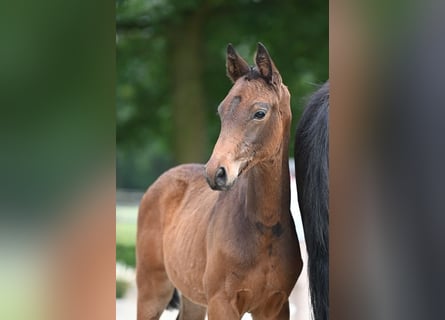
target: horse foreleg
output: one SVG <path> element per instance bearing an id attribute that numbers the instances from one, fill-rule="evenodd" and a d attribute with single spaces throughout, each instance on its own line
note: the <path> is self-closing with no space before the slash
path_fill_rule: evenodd
<path id="1" fill-rule="evenodd" d="M 174 288 L 164 271 L 150 271 L 143 274 L 138 274 L 137 316 L 137 320 L 155 320 L 159 319 L 164 310 L 173 296 Z"/>
<path id="2" fill-rule="evenodd" d="M 288 320 L 290 318 L 289 305 L 289 301 L 286 301 L 283 305 L 279 314 L 273 319 L 282 320 Z"/>
<path id="3" fill-rule="evenodd" d="M 214 297 L 209 301 L 207 310 L 208 314 L 208 320 L 237 320 L 241 319 L 241 316 L 234 306 L 224 297 Z"/>
<path id="4" fill-rule="evenodd" d="M 287 300 L 281 307 L 281 308 L 277 314 L 270 309 L 270 305 L 267 304 L 262 308 L 253 312 L 252 313 L 252 318 L 255 320 L 288 320 L 290 316 L 289 309 L 289 303 Z"/>
<path id="5" fill-rule="evenodd" d="M 181 299 L 181 303 L 180 312 L 177 318 L 179 320 L 204 320 L 206 315 L 206 308 L 200 305 L 198 305 L 192 302 L 184 296 L 182 296 Z"/>

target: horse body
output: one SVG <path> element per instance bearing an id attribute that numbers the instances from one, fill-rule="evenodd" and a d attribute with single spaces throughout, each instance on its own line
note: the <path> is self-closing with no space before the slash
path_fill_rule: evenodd
<path id="1" fill-rule="evenodd" d="M 148 190 L 142 199 L 138 220 L 137 253 L 138 319 L 158 319 L 173 293 L 174 286 L 183 294 L 179 319 L 203 319 L 207 310 L 209 319 L 240 319 L 245 312 L 251 312 L 254 319 L 289 319 L 288 298 L 302 269 L 298 239 L 290 211 L 290 194 L 288 160 L 288 146 L 290 123 L 290 96 L 265 48 L 259 45 L 256 60 L 257 67 L 254 71 L 229 45 L 227 65 L 229 75 L 235 83 L 228 95 L 220 105 L 219 112 L 222 122 L 221 132 L 211 157 L 206 166 L 193 164 L 179 166 L 164 173 Z"/>
<path id="2" fill-rule="evenodd" d="M 204 178 L 204 165 L 184 165 L 169 170 L 156 181 L 148 190 L 141 202 L 138 225 L 141 235 L 138 235 L 138 252 L 144 252 L 159 251 L 156 257 L 152 258 L 150 262 L 159 261 L 176 287 L 184 294 L 192 298 L 198 303 L 205 304 L 205 296 L 202 281 L 202 276 L 205 270 L 207 229 L 210 217 L 210 209 L 218 194 L 209 188 Z M 140 276 L 144 276 L 150 271 L 146 270 Z M 188 277 L 179 277 L 183 274 Z M 145 277 L 140 280 L 145 282 Z"/>

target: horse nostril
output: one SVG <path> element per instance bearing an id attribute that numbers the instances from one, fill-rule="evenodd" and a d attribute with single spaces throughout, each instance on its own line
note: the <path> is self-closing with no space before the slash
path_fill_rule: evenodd
<path id="1" fill-rule="evenodd" d="M 227 178 L 226 173 L 226 171 L 224 167 L 219 167 L 216 172 L 215 177 L 215 183 L 220 187 L 224 186 L 226 183 Z"/>
<path id="2" fill-rule="evenodd" d="M 226 174 L 225 171 L 224 167 L 220 167 L 217 169 L 216 176 L 217 178 L 221 178 L 225 177 Z"/>

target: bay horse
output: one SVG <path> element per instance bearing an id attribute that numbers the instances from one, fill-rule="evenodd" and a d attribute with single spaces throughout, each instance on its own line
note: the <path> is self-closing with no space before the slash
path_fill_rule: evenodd
<path id="1" fill-rule="evenodd" d="M 329 197 L 328 178 L 328 124 L 329 102 L 329 82 L 325 82 L 309 99 L 298 125 L 295 136 L 294 161 L 299 204 L 308 255 L 308 266 L 309 286 L 314 320 L 328 320 L 329 267 L 328 226 L 329 222 L 328 201 Z"/>
<path id="2" fill-rule="evenodd" d="M 288 157 L 288 149 L 291 121 L 290 94 L 265 47 L 259 42 L 255 58 L 255 66 L 250 67 L 229 43 L 227 48 L 226 69 L 233 86 L 218 108 L 221 124 L 221 131 L 211 156 L 206 165 L 194 164 L 180 165 L 164 173 L 149 188 L 142 198 L 138 214 L 136 251 L 137 255 L 137 320 L 158 319 L 169 302 L 176 288 L 181 294 L 181 304 L 178 319 L 205 319 L 206 312 L 210 320 L 223 319 L 239 319 L 248 311 L 254 319 L 289 319 L 289 307 L 288 298 L 302 269 L 302 261 L 295 226 L 290 211 L 290 183 Z"/>

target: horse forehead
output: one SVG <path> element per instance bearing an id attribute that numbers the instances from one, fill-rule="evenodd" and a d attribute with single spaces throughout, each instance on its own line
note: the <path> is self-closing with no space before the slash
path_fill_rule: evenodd
<path id="1" fill-rule="evenodd" d="M 273 93 L 265 84 L 260 81 L 256 80 L 251 80 L 239 79 L 234 85 L 222 103 L 227 109 L 231 110 L 235 107 L 244 106 L 250 106 L 250 103 L 258 101 L 263 101 L 267 102 L 273 99 Z"/>
<path id="2" fill-rule="evenodd" d="M 231 91 L 237 92 L 237 95 L 249 97 L 262 96 L 270 96 L 272 92 L 267 84 L 263 80 L 259 79 L 253 79 L 249 80 L 245 78 L 240 78 L 234 85 Z"/>

